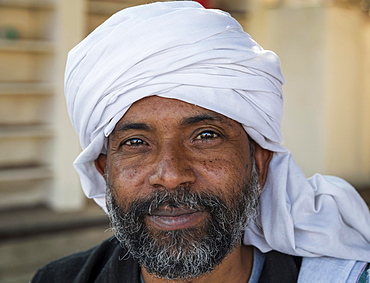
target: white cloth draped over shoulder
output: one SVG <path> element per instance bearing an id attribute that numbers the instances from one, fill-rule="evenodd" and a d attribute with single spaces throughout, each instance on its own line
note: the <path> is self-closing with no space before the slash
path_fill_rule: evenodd
<path id="1" fill-rule="evenodd" d="M 65 77 L 65 91 L 68 110 L 73 125 L 78 133 L 83 150 L 73 164 L 80 175 L 83 191 L 105 209 L 105 181 L 94 167 L 94 161 L 100 153 L 105 153 L 107 138 L 132 103 L 147 96 L 154 95 L 182 100 L 222 114 L 241 123 L 248 134 L 262 147 L 275 153 L 269 167 L 268 178 L 261 195 L 259 218 L 246 229 L 244 243 L 254 245 L 264 252 L 274 249 L 289 254 L 309 257 L 326 256 L 355 260 L 370 261 L 370 218 L 368 208 L 356 191 L 347 183 L 339 178 L 317 175 L 307 180 L 294 161 L 289 151 L 281 145 L 282 135 L 280 127 L 283 111 L 282 85 L 284 80 L 280 71 L 280 61 L 273 52 L 264 50 L 255 42 L 229 14 L 218 10 L 205 9 L 196 2 L 186 1 L 155 3 L 125 9 L 115 14 L 95 30 L 69 53 Z"/>

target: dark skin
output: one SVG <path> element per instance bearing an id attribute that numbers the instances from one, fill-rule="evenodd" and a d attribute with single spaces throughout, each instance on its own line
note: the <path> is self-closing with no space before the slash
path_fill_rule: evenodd
<path id="1" fill-rule="evenodd" d="M 221 191 L 227 195 L 225 188 L 230 188 L 230 184 L 239 185 L 250 177 L 251 171 L 249 144 L 248 136 L 241 125 L 233 120 L 222 115 L 178 100 L 151 96 L 135 102 L 117 124 L 114 130 L 109 137 L 107 155 L 101 154 L 95 161 L 97 170 L 106 178 L 106 173 L 109 173 L 110 182 L 115 189 L 112 193 L 119 204 L 129 203 L 135 198 L 142 197 L 148 194 L 155 188 L 175 189 L 180 185 L 191 184 L 194 190 L 204 190 L 216 194 Z M 230 254 L 210 273 L 205 274 L 188 282 L 248 282 L 253 264 L 253 247 L 238 244 Z M 162 215 L 154 217 L 148 215 L 145 219 L 145 224 L 151 229 L 171 230 L 188 228 L 202 224 L 207 216 L 207 212 L 177 211 L 173 208 L 161 207 Z M 272 153 L 262 148 L 254 142 L 256 165 L 259 171 L 259 183 L 261 189 L 266 180 L 269 163 L 272 157 Z M 155 278 L 142 267 L 142 272 L 145 282 L 169 282 L 166 280 Z"/>

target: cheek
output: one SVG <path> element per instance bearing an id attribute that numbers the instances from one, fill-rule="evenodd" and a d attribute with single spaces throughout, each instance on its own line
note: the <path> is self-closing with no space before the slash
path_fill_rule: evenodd
<path id="1" fill-rule="evenodd" d="M 201 170 L 203 175 L 210 183 L 213 182 L 215 186 L 219 186 L 222 188 L 244 184 L 246 180 L 250 178 L 251 164 L 249 142 L 248 137 L 242 128 L 241 131 L 232 138 L 223 144 L 222 148 L 220 148 L 215 152 L 208 152 L 209 156 L 203 160 Z M 239 124 L 238 127 L 242 127 Z"/>
<path id="2" fill-rule="evenodd" d="M 126 201 L 131 201 L 139 196 L 139 192 L 140 192 L 145 183 L 145 178 L 146 174 L 144 169 L 139 165 L 128 165 L 121 162 L 111 162 L 108 167 L 109 177 L 109 181 L 114 191 L 114 194 L 118 202 Z"/>
<path id="3" fill-rule="evenodd" d="M 217 157 L 204 159 L 198 162 L 197 170 L 206 182 L 214 187 L 219 188 L 223 188 L 228 187 L 242 183 L 248 178 L 248 163 L 246 159 L 240 154 L 234 153 L 230 153 L 225 156 L 221 156 Z"/>

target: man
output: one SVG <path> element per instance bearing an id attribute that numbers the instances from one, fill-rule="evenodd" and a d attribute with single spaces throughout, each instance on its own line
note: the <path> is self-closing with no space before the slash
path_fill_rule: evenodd
<path id="1" fill-rule="evenodd" d="M 317 175 L 307 180 L 281 143 L 282 94 L 281 87 L 283 82 L 278 59 L 274 53 L 264 50 L 246 34 L 235 20 L 223 11 L 205 9 L 195 2 L 182 1 L 150 4 L 126 9 L 112 16 L 70 52 L 66 72 L 65 88 L 69 113 L 80 138 L 83 151 L 75 162 L 85 193 L 107 211 L 116 236 L 86 252 L 78 253 L 52 263 L 39 270 L 32 282 L 355 282 L 366 281 L 370 258 L 370 213 L 364 202 L 350 185 L 339 178 Z"/>

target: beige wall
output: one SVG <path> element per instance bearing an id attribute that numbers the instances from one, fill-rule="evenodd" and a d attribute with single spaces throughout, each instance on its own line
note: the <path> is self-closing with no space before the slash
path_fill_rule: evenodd
<path id="1" fill-rule="evenodd" d="M 56 9 L 56 15 L 55 42 L 57 47 L 55 59 L 56 68 L 54 80 L 55 84 L 55 90 L 53 123 L 55 134 L 53 146 L 52 158 L 53 170 L 54 174 L 53 183 L 49 191 L 48 198 L 48 202 L 51 207 L 56 210 L 74 210 L 82 208 L 86 199 L 82 192 L 79 181 L 78 175 L 71 164 L 81 151 L 77 136 L 71 124 L 66 107 L 63 84 L 64 80 L 64 72 L 68 51 L 79 42 L 85 35 L 85 23 L 86 19 L 85 14 L 86 8 L 84 0 L 64 0 L 58 2 Z"/>
<path id="2" fill-rule="evenodd" d="M 356 7 L 350 7 L 322 5 L 284 5 L 269 7 L 262 5 L 260 1 L 254 1 L 254 11 L 247 27 L 249 31 L 263 47 L 275 51 L 281 59 L 283 72 L 287 82 L 284 88 L 285 98 L 285 115 L 283 125 L 285 144 L 291 151 L 307 176 L 318 173 L 338 175 L 359 186 L 368 186 L 370 173 L 369 104 L 369 63 L 369 16 Z"/>
<path id="3" fill-rule="evenodd" d="M 72 166 L 72 162 L 80 151 L 78 142 L 66 112 L 63 87 L 63 76 L 67 52 L 85 36 L 85 17 L 86 12 L 84 0 L 71 0 L 55 1 L 51 0 L 35 1 L 0 1 L 0 190 L 0 209 L 6 208 L 35 205 L 45 203 L 57 210 L 72 210 L 81 208 L 85 200 L 80 188 L 78 177 Z M 17 35 L 13 38 L 6 35 L 5 29 L 17 30 Z"/>

